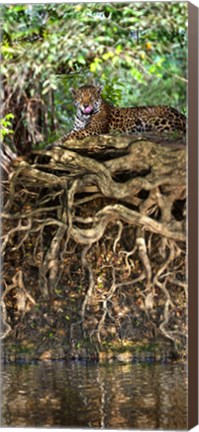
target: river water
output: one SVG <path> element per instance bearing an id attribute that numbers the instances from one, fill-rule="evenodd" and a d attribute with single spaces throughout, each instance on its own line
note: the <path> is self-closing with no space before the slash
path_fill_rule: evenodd
<path id="1" fill-rule="evenodd" d="M 187 376 L 185 367 L 181 365 L 153 364 L 118 364 L 114 363 L 106 365 L 56 362 L 46 362 L 33 364 L 2 365 L 2 382 L 3 386 L 2 409 L 2 426 L 23 427 L 77 427 L 132 429 L 187 429 Z"/>

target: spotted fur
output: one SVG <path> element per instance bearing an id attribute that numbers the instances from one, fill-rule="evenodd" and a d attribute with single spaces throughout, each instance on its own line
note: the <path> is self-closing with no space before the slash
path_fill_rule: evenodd
<path id="1" fill-rule="evenodd" d="M 56 145 L 62 144 L 66 140 L 73 138 L 80 139 L 90 135 L 96 135 L 109 133 L 114 130 L 123 133 L 130 134 L 142 132 L 169 132 L 178 131 L 182 133 L 186 132 L 186 117 L 174 108 L 166 106 L 143 106 L 124 108 L 115 107 L 105 101 L 101 95 L 102 87 L 100 86 L 85 85 L 77 89 L 71 89 L 74 98 L 74 102 L 77 110 L 74 124 L 72 130 L 58 141 L 57 140 Z"/>

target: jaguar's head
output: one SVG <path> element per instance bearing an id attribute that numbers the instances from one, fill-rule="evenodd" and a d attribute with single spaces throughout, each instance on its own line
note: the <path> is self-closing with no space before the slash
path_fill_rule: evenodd
<path id="1" fill-rule="evenodd" d="M 71 87 L 71 91 L 73 95 L 75 104 L 77 108 L 78 111 L 85 116 L 89 116 L 99 111 L 102 101 L 101 94 L 102 90 L 102 86 L 98 86 L 86 85 L 76 89 L 72 88 Z"/>

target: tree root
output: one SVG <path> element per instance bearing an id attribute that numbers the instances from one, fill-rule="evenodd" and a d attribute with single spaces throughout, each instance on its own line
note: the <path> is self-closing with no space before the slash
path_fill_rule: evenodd
<path id="1" fill-rule="evenodd" d="M 2 216 L 4 222 L 3 229 L 2 247 L 4 258 L 5 289 L 1 298 L 3 324 L 6 328 L 3 338 L 12 332 L 6 307 L 6 295 L 19 286 L 26 302 L 28 298 L 34 305 L 34 301 L 23 285 L 22 267 L 18 270 L 12 266 L 11 275 L 8 270 L 10 257 L 16 257 L 19 266 L 20 257 L 26 257 L 28 250 L 39 275 L 40 294 L 36 297 L 54 300 L 66 281 L 66 264 L 74 249 L 81 257 L 81 279 L 84 283 L 83 299 L 78 314 L 81 317 L 70 324 L 70 341 L 73 346 L 75 339 L 75 328 L 82 327 L 83 337 L 94 338 L 100 345 L 105 338 L 111 338 L 111 331 L 116 335 L 122 334 L 132 339 L 135 329 L 135 322 L 153 322 L 153 327 L 171 341 L 175 341 L 179 334 L 185 334 L 180 325 L 172 327 L 175 316 L 177 300 L 175 292 L 184 292 L 185 303 L 187 299 L 187 289 L 184 266 L 186 234 L 185 230 L 186 152 L 182 146 L 163 146 L 147 140 L 134 140 L 129 137 L 108 137 L 91 137 L 79 142 L 69 142 L 50 151 L 33 153 L 28 160 L 16 162 L 9 176 L 9 190 L 6 184 L 4 192 L 6 198 Z M 96 253 L 97 247 L 103 247 L 105 252 Z M 73 282 L 69 269 L 67 279 Z M 130 291 L 131 305 L 127 305 Z M 134 235 L 129 235 L 131 229 Z"/>
<path id="2" fill-rule="evenodd" d="M 22 313 L 22 318 L 25 313 L 26 313 L 26 309 L 27 301 L 28 301 L 33 305 L 37 304 L 36 303 L 32 296 L 30 294 L 26 289 L 24 285 L 23 279 L 22 272 L 20 269 L 12 279 L 13 283 L 9 286 L 7 285 L 5 281 L 4 282 L 5 286 L 5 290 L 3 292 L 1 297 L 2 317 L 2 323 L 4 327 L 5 325 L 5 330 L 3 334 L 1 335 L 1 339 L 5 339 L 12 330 L 11 326 L 8 322 L 8 317 L 5 299 L 8 294 L 13 290 L 15 289 L 16 291 L 15 297 L 17 298 L 17 308 L 18 312 Z"/>

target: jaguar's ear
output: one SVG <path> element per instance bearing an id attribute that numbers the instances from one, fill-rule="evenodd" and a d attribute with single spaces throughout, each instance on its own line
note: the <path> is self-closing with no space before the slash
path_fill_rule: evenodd
<path id="1" fill-rule="evenodd" d="M 103 90 L 103 86 L 102 85 L 98 85 L 97 88 L 98 93 L 101 94 Z"/>
<path id="2" fill-rule="evenodd" d="M 76 96 L 77 92 L 77 90 L 73 88 L 70 88 L 70 92 L 74 95 L 72 96 Z"/>

